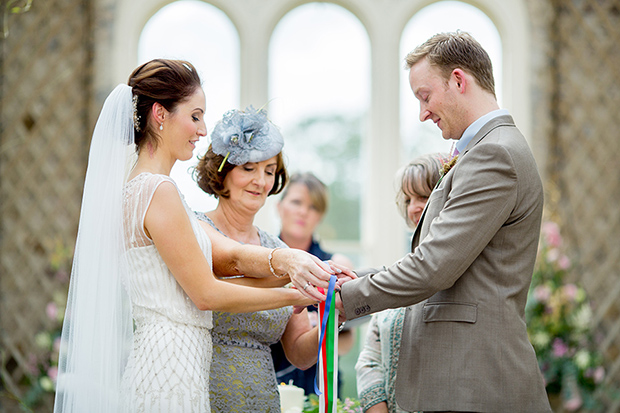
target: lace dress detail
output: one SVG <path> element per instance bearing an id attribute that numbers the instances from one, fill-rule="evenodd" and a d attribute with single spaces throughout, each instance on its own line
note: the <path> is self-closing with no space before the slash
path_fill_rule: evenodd
<path id="1" fill-rule="evenodd" d="M 124 190 L 124 223 L 127 254 L 130 270 L 125 284 L 131 298 L 134 327 L 133 345 L 123 378 L 122 404 L 127 412 L 169 413 L 210 412 L 208 396 L 209 372 L 212 355 L 212 347 L 210 331 L 212 327 L 212 312 L 200 311 L 187 296 L 168 269 L 153 243 L 144 232 L 144 219 L 156 189 L 163 182 L 175 183 L 168 176 L 143 173 L 128 182 Z M 211 266 L 211 245 L 210 240 L 179 193 L 202 251 Z"/>
<path id="2" fill-rule="evenodd" d="M 279 341 L 292 314 L 292 307 L 242 314 L 235 314 L 223 312 L 213 312 L 213 356 L 210 379 L 210 390 L 211 408 L 214 413 L 242 412 L 246 413 L 281 412 L 280 400 L 271 352 L 270 345 Z M 259 229 L 259 233 L 261 245 L 268 248 L 288 248 L 281 240 Z M 201 213 L 196 213 L 199 219 L 207 222 L 220 232 L 211 219 Z"/>

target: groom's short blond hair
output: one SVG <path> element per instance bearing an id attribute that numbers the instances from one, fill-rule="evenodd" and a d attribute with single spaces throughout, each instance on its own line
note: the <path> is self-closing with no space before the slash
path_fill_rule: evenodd
<path id="1" fill-rule="evenodd" d="M 459 31 L 455 32 L 438 33 L 417 47 L 406 56 L 406 68 L 409 69 L 424 58 L 428 59 L 430 65 L 437 67 L 442 73 L 447 81 L 454 69 L 459 68 L 472 75 L 482 88 L 495 96 L 495 87 L 491 60 L 486 52 L 482 47 L 469 33 Z"/>

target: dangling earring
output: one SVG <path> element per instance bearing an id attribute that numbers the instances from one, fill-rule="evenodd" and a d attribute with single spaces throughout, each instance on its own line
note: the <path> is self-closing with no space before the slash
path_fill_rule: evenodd
<path id="1" fill-rule="evenodd" d="M 163 131 L 163 123 L 164 122 L 160 123 L 159 130 L 162 131 Z"/>

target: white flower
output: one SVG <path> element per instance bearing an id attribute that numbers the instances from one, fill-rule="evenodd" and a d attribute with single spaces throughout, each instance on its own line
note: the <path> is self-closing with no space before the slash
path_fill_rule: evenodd
<path id="1" fill-rule="evenodd" d="M 577 352 L 574 357 L 575 364 L 581 369 L 583 369 L 587 368 L 590 363 L 591 358 L 589 352 L 585 350 L 582 349 L 578 351 Z"/>
<path id="2" fill-rule="evenodd" d="M 549 334 L 543 331 L 537 331 L 531 338 L 532 343 L 535 347 L 539 348 L 546 347 L 549 343 L 551 340 L 551 338 Z"/>
<path id="3" fill-rule="evenodd" d="M 48 348 L 52 345 L 52 341 L 50 335 L 44 332 L 40 332 L 42 333 L 38 333 L 35 337 L 35 342 L 39 348 Z"/>
<path id="4" fill-rule="evenodd" d="M 589 305 L 583 305 L 575 312 L 571 316 L 572 325 L 579 331 L 586 331 L 589 327 L 592 317 L 592 311 Z"/>
<path id="5" fill-rule="evenodd" d="M 43 389 L 44 390 L 48 392 L 50 392 L 54 390 L 54 384 L 51 378 L 47 376 L 45 376 L 39 379 L 39 383 Z"/>

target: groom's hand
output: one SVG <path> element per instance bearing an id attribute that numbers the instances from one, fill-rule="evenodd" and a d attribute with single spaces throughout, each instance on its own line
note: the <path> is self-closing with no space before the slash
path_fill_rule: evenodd
<path id="1" fill-rule="evenodd" d="M 345 315 L 344 308 L 341 296 L 340 290 L 334 295 L 335 301 L 335 308 L 339 310 L 339 323 L 346 321 L 346 317 Z"/>

